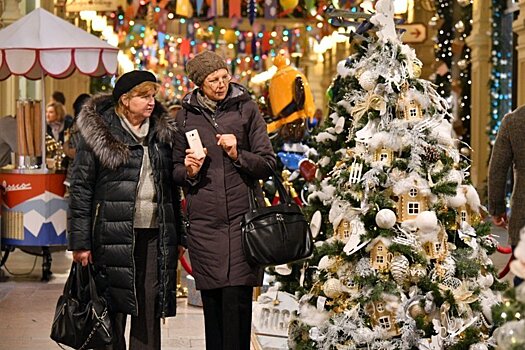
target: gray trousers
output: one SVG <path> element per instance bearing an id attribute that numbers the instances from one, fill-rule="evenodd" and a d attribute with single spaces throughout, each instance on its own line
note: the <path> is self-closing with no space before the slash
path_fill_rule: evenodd
<path id="1" fill-rule="evenodd" d="M 159 233 L 158 229 L 135 229 L 135 250 L 134 255 L 136 272 L 136 278 L 135 282 L 138 307 L 138 316 L 132 316 L 131 321 L 129 345 L 130 350 L 161 350 L 160 319 L 155 317 L 157 303 L 158 279 L 157 263 L 158 243 L 158 237 Z M 113 326 L 114 340 L 114 344 L 95 350 L 126 350 L 125 330 L 127 315 L 119 313 L 114 316 Z"/>

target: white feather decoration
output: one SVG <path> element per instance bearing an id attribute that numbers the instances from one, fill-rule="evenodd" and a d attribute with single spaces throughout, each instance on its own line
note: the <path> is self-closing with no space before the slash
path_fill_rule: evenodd
<path id="1" fill-rule="evenodd" d="M 348 76 L 351 72 L 351 70 L 347 67 L 346 66 L 346 59 L 338 62 L 337 67 L 337 74 L 341 76 L 341 77 L 345 77 Z"/>
<path id="2" fill-rule="evenodd" d="M 325 131 L 320 133 L 316 136 L 316 140 L 318 143 L 322 143 L 328 141 L 333 141 L 337 140 L 337 137 L 334 135 L 328 132 Z"/>
<path id="3" fill-rule="evenodd" d="M 481 205 L 480 199 L 476 189 L 471 185 L 463 185 L 466 190 L 465 197 L 466 195 L 467 202 L 471 208 L 473 210 L 478 213 L 480 209 Z"/>

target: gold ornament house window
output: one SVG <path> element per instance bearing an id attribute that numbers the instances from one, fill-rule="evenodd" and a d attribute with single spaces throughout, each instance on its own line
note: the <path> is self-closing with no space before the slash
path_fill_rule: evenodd
<path id="1" fill-rule="evenodd" d="M 389 316 L 384 316 L 379 318 L 379 324 L 382 329 L 389 330 L 391 329 L 391 325 L 390 318 Z M 378 311 L 380 311 L 379 309 Z"/>
<path id="2" fill-rule="evenodd" d="M 388 148 L 383 147 L 375 151 L 374 156 L 374 161 L 382 162 L 383 163 L 388 166 L 392 165 L 393 157 L 394 153 L 393 150 Z"/>

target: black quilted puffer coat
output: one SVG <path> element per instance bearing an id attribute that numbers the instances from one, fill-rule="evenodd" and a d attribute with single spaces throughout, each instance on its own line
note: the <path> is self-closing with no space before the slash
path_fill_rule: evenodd
<path id="1" fill-rule="evenodd" d="M 135 288 L 133 216 L 143 156 L 143 149 L 122 126 L 121 122 L 115 113 L 111 95 L 103 95 L 92 98 L 83 109 L 76 122 L 81 135 L 73 165 L 70 190 L 69 250 L 91 250 L 97 274 L 97 287 L 103 286 L 104 294 L 110 298 L 110 303 L 114 311 L 133 315 L 137 315 L 137 305 Z M 176 311 L 176 293 L 178 246 L 182 241 L 185 227 L 182 222 L 179 193 L 172 179 L 172 143 L 176 130 L 176 122 L 158 102 L 150 119 L 150 129 L 147 138 L 157 197 L 159 226 L 158 269 L 159 282 L 158 297 L 158 317 L 174 316 Z"/>
<path id="2" fill-rule="evenodd" d="M 183 108 L 176 116 L 179 129 L 174 146 L 174 176 L 176 183 L 182 185 L 185 190 L 187 213 L 189 219 L 188 236 L 188 250 L 197 288 L 206 290 L 231 286 L 256 286 L 262 283 L 262 269 L 248 264 L 243 252 L 241 242 L 241 219 L 249 209 L 248 191 L 250 186 L 257 184 L 259 179 L 267 178 L 271 173 L 270 167 L 275 167 L 275 156 L 266 129 L 266 124 L 259 112 L 256 104 L 242 85 L 231 83 L 225 99 L 218 104 L 217 111 L 213 114 L 199 105 L 196 97 L 197 89 L 183 99 Z M 195 181 L 187 178 L 184 164 L 185 150 L 189 148 L 184 133 L 193 129 L 197 129 L 203 144 L 209 152 Z M 238 160 L 234 163 L 217 143 L 215 134 L 234 134 L 237 140 Z M 258 196 L 262 200 L 262 191 Z"/>

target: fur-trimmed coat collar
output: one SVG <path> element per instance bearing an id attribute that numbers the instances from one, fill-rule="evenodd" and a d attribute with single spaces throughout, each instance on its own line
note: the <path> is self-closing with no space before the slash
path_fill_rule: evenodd
<path id="1" fill-rule="evenodd" d="M 114 135 L 113 130 L 115 123 L 117 128 L 122 127 L 119 118 L 114 112 L 114 108 L 115 104 L 111 94 L 101 94 L 93 96 L 84 106 L 76 119 L 77 127 L 86 143 L 92 150 L 103 166 L 113 169 L 117 168 L 128 161 L 131 153 L 128 145 Z M 147 137 L 155 142 L 161 142 L 171 144 L 177 131 L 177 124 L 175 120 L 159 102 L 156 102 L 154 110 L 150 119 L 150 136 Z"/>

